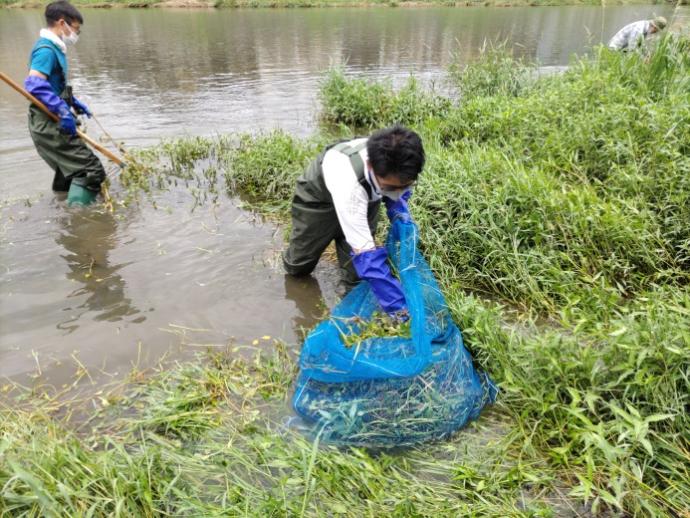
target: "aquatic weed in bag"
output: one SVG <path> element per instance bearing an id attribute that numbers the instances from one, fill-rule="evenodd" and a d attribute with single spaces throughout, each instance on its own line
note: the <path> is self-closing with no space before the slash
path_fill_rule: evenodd
<path id="1" fill-rule="evenodd" d="M 392 267 L 398 271 L 410 314 L 409 328 L 402 331 L 400 336 L 370 336 L 364 330 L 381 309 L 366 280 L 360 283 L 333 310 L 329 319 L 319 324 L 306 338 L 299 360 L 300 371 L 293 400 L 294 409 L 324 441 L 338 444 L 377 447 L 405 446 L 446 437 L 477 417 L 485 405 L 495 400 L 497 390 L 487 375 L 475 370 L 469 352 L 465 349 L 460 331 L 453 321 L 445 301 L 431 270 L 417 248 L 418 232 L 416 225 L 396 220 L 391 226 L 386 245 Z"/>

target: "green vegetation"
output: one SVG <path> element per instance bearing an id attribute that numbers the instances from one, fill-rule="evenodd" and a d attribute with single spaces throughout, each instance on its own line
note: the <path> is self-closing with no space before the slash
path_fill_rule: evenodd
<path id="1" fill-rule="evenodd" d="M 340 70 L 334 70 L 323 83 L 320 94 L 322 105 L 321 119 L 324 124 L 332 126 L 340 125 L 355 128 L 370 128 L 375 126 L 390 125 L 397 121 L 406 121 L 410 125 L 418 125 L 431 116 L 443 117 L 448 114 L 451 106 L 450 100 L 424 91 L 414 78 L 410 78 L 405 86 L 396 93 L 389 83 L 372 83 L 365 79 L 347 79 Z"/>
<path id="2" fill-rule="evenodd" d="M 289 351 L 277 343 L 273 353 L 235 360 L 232 355 L 213 356 L 205 363 L 184 364 L 161 372 L 150 381 L 134 385 L 126 395 L 115 392 L 93 400 L 100 410 L 90 430 L 75 432 L 58 425 L 51 416 L 58 408 L 54 402 L 37 400 L 31 412 L 3 410 L 0 445 L 0 514 L 10 516 L 350 516 L 355 515 L 430 516 L 432 511 L 448 516 L 491 511 L 513 517 L 526 507 L 532 516 L 546 516 L 548 497 L 535 491 L 524 494 L 517 482 L 528 468 L 505 458 L 499 466 L 482 462 L 494 454 L 489 446 L 470 454 L 463 448 L 494 437 L 497 432 L 477 426 L 463 439 L 462 446 L 442 444 L 405 455 L 372 454 L 362 450 L 341 450 L 309 442 L 267 418 L 270 413 L 284 415 L 287 389 L 296 372 Z M 483 423 L 498 429 L 501 421 Z"/>
<path id="3" fill-rule="evenodd" d="M 392 319 L 389 315 L 379 312 L 375 312 L 369 319 L 365 320 L 359 317 L 342 320 L 343 327 L 342 333 L 343 341 L 346 347 L 355 347 L 364 341 L 371 338 L 386 337 L 398 337 L 407 338 L 411 337 L 410 320 L 403 322 Z"/>
<path id="4" fill-rule="evenodd" d="M 240 135 L 237 147 L 225 154 L 225 176 L 228 193 L 241 193 L 246 207 L 260 211 L 265 215 L 272 214 L 283 220 L 288 212 L 294 191 L 295 180 L 302 172 L 306 164 L 315 157 L 319 150 L 327 141 L 316 138 L 305 143 L 284 132 L 278 131 L 259 138 L 249 135 Z"/>
<path id="5" fill-rule="evenodd" d="M 0 418 L 0 511 L 14 516 L 119 515 L 384 516 L 550 516 L 609 512 L 630 516 L 683 516 L 690 507 L 690 159 L 690 42 L 666 37 L 647 55 L 624 55 L 600 49 L 559 76 L 538 77 L 530 67 L 493 51 L 475 65 L 450 71 L 459 98 L 443 99 L 414 85 L 396 92 L 387 84 L 366 85 L 335 70 L 325 80 L 322 91 L 324 132 L 305 142 L 278 131 L 260 136 L 172 142 L 148 156 L 167 165 L 153 180 L 154 187 L 181 180 L 201 188 L 222 172 L 229 194 L 247 196 L 252 207 L 286 221 L 293 181 L 322 144 L 337 136 L 352 135 L 396 121 L 414 126 L 424 139 L 429 162 L 410 203 L 430 265 L 437 275 L 454 316 L 476 360 L 502 388 L 497 405 L 451 441 L 404 452 L 379 453 L 314 445 L 283 429 L 270 416 L 285 416 L 289 386 L 295 376 L 294 353 L 278 343 L 272 353 L 242 358 L 239 351 L 169 369 L 116 395 L 94 399 L 101 411 L 76 432 L 52 418 L 55 408 L 40 398 L 24 398 L 21 409 L 3 409 Z M 134 173 L 131 185 L 149 185 Z"/>

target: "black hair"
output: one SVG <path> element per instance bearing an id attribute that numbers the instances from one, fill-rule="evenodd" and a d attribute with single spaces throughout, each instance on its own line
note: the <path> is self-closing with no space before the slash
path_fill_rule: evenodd
<path id="1" fill-rule="evenodd" d="M 84 23 L 81 13 L 71 4 L 65 0 L 57 0 L 59 1 L 52 2 L 47 5 L 45 11 L 45 17 L 47 25 L 51 27 L 58 23 L 63 18 L 68 24 L 72 24 L 75 20 L 82 24 Z"/>
<path id="2" fill-rule="evenodd" d="M 409 183 L 416 181 L 424 166 L 425 160 L 425 154 L 421 139 L 417 133 L 398 124 L 378 131 L 371 135 L 367 142 L 368 159 L 375 174 L 380 177 L 395 176 L 402 182 Z"/>

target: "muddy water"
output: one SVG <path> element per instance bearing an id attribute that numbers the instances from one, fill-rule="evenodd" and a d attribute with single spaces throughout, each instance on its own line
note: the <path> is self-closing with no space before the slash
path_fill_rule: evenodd
<path id="1" fill-rule="evenodd" d="M 158 195 L 157 210 L 147 203 L 110 215 L 94 210 L 71 210 L 50 189 L 51 172 L 36 155 L 26 129 L 26 103 L 16 94 L 0 85 L 0 175 L 2 203 L 0 225 L 0 376 L 23 380 L 31 377 L 57 384 L 67 381 L 80 363 L 92 371 L 123 372 L 133 363 L 148 364 L 166 353 L 174 357 L 207 347 L 271 342 L 263 336 L 296 342 L 300 326 L 311 326 L 323 312 L 323 297 L 329 305 L 336 299 L 333 267 L 323 263 L 314 279 L 299 281 L 284 278 L 279 262 L 282 233 L 239 210 L 232 199 L 191 209 L 194 199 L 182 188 Z M 537 58 L 544 66 L 565 66 L 571 54 L 608 38 L 624 23 L 656 14 L 670 15 L 672 9 L 664 6 L 615 7 L 367 9 L 191 11 L 85 10 L 86 23 L 78 46 L 71 51 L 72 84 L 114 136 L 132 146 L 150 145 L 165 137 L 282 128 L 304 136 L 314 129 L 319 78 L 330 65 L 343 65 L 351 74 L 404 78 L 413 73 L 430 81 L 440 78 L 454 51 L 464 60 L 472 59 L 484 40 L 506 40 L 521 55 Z M 26 56 L 42 24 L 40 10 L 4 10 L 0 12 L 0 69 L 20 81 L 26 73 Z"/>
<path id="2" fill-rule="evenodd" d="M 109 373 L 134 365 L 150 365 L 170 349 L 173 356 L 211 347 L 251 344 L 255 340 L 269 346 L 267 337 L 294 340 L 303 326 L 311 326 L 324 310 L 319 304 L 323 296 L 334 297 L 334 277 L 327 264 L 320 268 L 316 280 L 297 280 L 284 276 L 279 267 L 280 234 L 271 224 L 263 224 L 233 205 L 230 199 L 198 207 L 190 214 L 193 199 L 187 193 L 173 192 L 158 196 L 156 210 L 148 203 L 112 214 L 68 209 L 62 200 L 48 197 L 31 206 L 17 205 L 3 209 L 4 234 L 3 238 L 2 367 L 2 375 L 13 377 L 28 373 L 57 376 L 55 383 L 75 372 L 78 363 Z"/>

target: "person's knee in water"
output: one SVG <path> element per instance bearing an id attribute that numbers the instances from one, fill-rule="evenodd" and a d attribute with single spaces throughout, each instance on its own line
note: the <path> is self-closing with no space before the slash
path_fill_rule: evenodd
<path id="1" fill-rule="evenodd" d="M 339 263 L 345 278 L 367 280 L 383 309 L 390 314 L 405 315 L 407 310 L 405 299 L 400 283 L 390 271 L 385 248 L 376 246 L 374 236 L 380 202 L 384 201 L 389 219 L 412 222 L 407 205 L 412 187 L 424 167 L 425 155 L 421 139 L 415 132 L 397 125 L 379 131 L 368 137 L 337 143 L 326 148 L 308 167 L 298 180 L 292 204 L 292 229 L 288 248 L 282 256 L 286 271 L 293 275 L 305 275 L 312 272 L 326 247 L 335 239 Z"/>
<path id="2" fill-rule="evenodd" d="M 58 122 L 53 121 L 36 107 L 32 105 L 29 110 L 29 129 L 38 153 L 54 171 L 53 188 L 59 191 L 67 190 L 69 204 L 88 205 L 94 201 L 105 178 L 105 171 L 101 162 L 77 135 L 77 114 L 91 115 L 89 108 L 73 95 L 66 79 L 68 71 L 67 46 L 77 43 L 84 20 L 80 12 L 68 2 L 61 0 L 47 4 L 45 11 L 46 27 L 42 29 L 31 53 L 28 75 L 24 83 L 26 90 L 44 104 L 48 110 L 57 116 Z"/>

